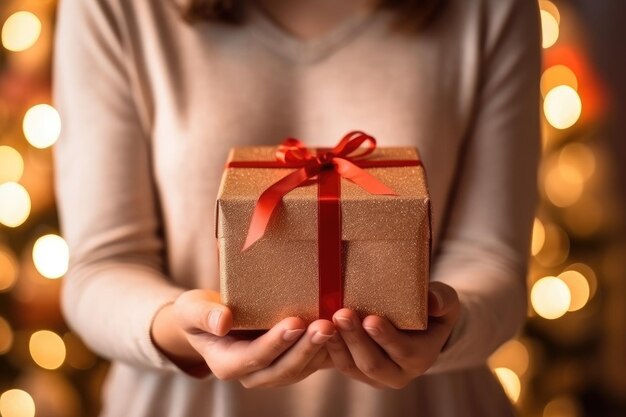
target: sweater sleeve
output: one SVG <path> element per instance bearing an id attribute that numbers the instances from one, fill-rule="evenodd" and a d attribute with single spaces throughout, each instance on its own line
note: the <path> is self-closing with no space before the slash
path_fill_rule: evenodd
<path id="1" fill-rule="evenodd" d="M 153 345 L 150 336 L 151 321 L 158 310 L 175 299 L 184 290 L 173 285 L 164 274 L 164 245 L 152 172 L 149 133 L 140 120 L 125 68 L 123 45 L 111 2 L 100 0 L 62 0 L 60 5 L 55 43 L 54 72 L 54 100 L 63 121 L 63 132 L 54 149 L 56 191 L 62 232 L 70 248 L 70 266 L 63 283 L 62 308 L 69 326 L 83 338 L 88 346 L 104 357 L 154 369 L 180 370 Z"/>
<path id="2" fill-rule="evenodd" d="M 527 309 L 526 275 L 532 222 L 537 198 L 537 168 L 540 151 L 539 101 L 540 43 L 539 15 L 536 2 L 525 0 L 490 1 L 489 22 L 486 27 L 482 60 L 482 76 L 478 88 L 473 123 L 465 142 L 457 175 L 456 186 L 449 205 L 447 223 L 438 253 L 434 259 L 432 280 L 444 282 L 457 290 L 462 305 L 460 317 L 443 351 L 429 373 L 441 372 L 483 364 L 491 353 L 517 332 L 525 321 Z"/>

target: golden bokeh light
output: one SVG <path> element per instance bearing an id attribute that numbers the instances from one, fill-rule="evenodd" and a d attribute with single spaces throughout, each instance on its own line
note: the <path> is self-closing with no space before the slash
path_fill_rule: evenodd
<path id="1" fill-rule="evenodd" d="M 532 286 L 530 298 L 532 307 L 537 314 L 543 318 L 552 320 L 561 317 L 569 310 L 571 301 L 571 296 L 569 288 L 564 281 L 556 277 L 549 276 L 540 279 Z"/>
<path id="2" fill-rule="evenodd" d="M 597 290 L 597 283 L 598 283 L 596 274 L 593 269 L 589 266 L 585 264 L 581 263 L 575 263 L 566 267 L 565 270 L 572 270 L 580 272 L 585 278 L 589 286 L 590 293 L 589 298 L 593 298 Z"/>
<path id="3" fill-rule="evenodd" d="M 58 235 L 52 234 L 48 234 L 38 238 L 33 247 L 32 255 L 34 264 L 39 273 L 43 276 L 50 279 L 56 279 L 61 277 L 67 272 L 69 259 L 69 249 L 64 239 Z"/>
<path id="4" fill-rule="evenodd" d="M 544 98 L 551 89 L 560 85 L 566 85 L 571 87 L 575 90 L 578 90 L 578 81 L 576 76 L 572 70 L 566 66 L 558 64 L 560 65 L 555 65 L 545 70 L 541 76 L 540 87 L 541 93 Z"/>
<path id="5" fill-rule="evenodd" d="M 572 87 L 565 85 L 561 85 L 553 88 L 546 94 L 543 105 L 544 114 L 549 124 L 557 129 L 566 129 L 574 125 L 580 117 L 582 112 L 582 103 L 579 95 Z"/>
<path id="6" fill-rule="evenodd" d="M 497 349 L 489 358 L 489 364 L 491 368 L 505 367 L 513 371 L 517 376 L 523 376 L 528 369 L 530 361 L 529 351 L 523 343 L 518 340 L 510 340 Z"/>
<path id="7" fill-rule="evenodd" d="M 505 392 L 512 402 L 517 402 L 519 398 L 521 391 L 521 383 L 519 377 L 510 369 L 503 367 L 498 367 L 494 371 L 503 388 Z"/>
<path id="8" fill-rule="evenodd" d="M 558 276 L 569 288 L 571 296 L 570 308 L 567 310 L 571 312 L 579 310 L 585 306 L 589 299 L 590 293 L 590 287 L 584 275 L 576 270 L 566 270 L 559 274 Z"/>
<path id="9" fill-rule="evenodd" d="M 18 263 L 15 257 L 11 251 L 7 248 L 0 246 L 0 292 L 8 291 L 12 288 L 16 281 L 18 272 Z"/>
<path id="10" fill-rule="evenodd" d="M 542 34 L 542 48 L 548 48 L 552 46 L 557 42 L 559 35 L 559 24 L 556 18 L 549 12 L 545 10 L 540 11 Z"/>
<path id="11" fill-rule="evenodd" d="M 15 52 L 23 51 L 31 47 L 36 43 L 40 36 L 42 27 L 41 22 L 35 14 L 27 11 L 19 11 L 8 17 L 3 26 L 1 34 L 2 44 L 7 50 Z"/>
<path id="12" fill-rule="evenodd" d="M 4 318 L 0 316 L 0 355 L 7 353 L 11 348 L 13 344 L 14 337 L 13 332 L 10 325 Z"/>
<path id="13" fill-rule="evenodd" d="M 559 397 L 549 402 L 545 407 L 543 411 L 543 417 L 579 417 L 581 413 L 580 407 L 574 399 L 569 397 Z"/>
<path id="14" fill-rule="evenodd" d="M 2 417 L 35 417 L 35 404 L 33 398 L 25 391 L 18 389 L 10 389 L 2 394 L 0 397 L 0 413 Z"/>
<path id="15" fill-rule="evenodd" d="M 533 224 L 532 237 L 531 252 L 533 256 L 537 255 L 540 252 L 544 245 L 546 236 L 545 233 L 545 229 L 543 223 L 539 219 L 535 218 Z"/>
<path id="16" fill-rule="evenodd" d="M 552 1 L 546 0 L 539 0 L 539 4 L 540 10 L 543 10 L 551 14 L 557 21 L 560 25 L 560 13 L 557 7 Z"/>
<path id="17" fill-rule="evenodd" d="M 0 183 L 9 182 L 17 182 L 22 178 L 24 167 L 24 162 L 18 151 L 9 146 L 0 146 Z"/>
<path id="18" fill-rule="evenodd" d="M 568 235 L 558 226 L 552 223 L 544 223 L 545 237 L 545 243 L 535 258 L 542 266 L 547 267 L 557 266 L 564 262 L 569 254 L 570 244 Z"/>
<path id="19" fill-rule="evenodd" d="M 8 182 L 0 185 L 0 223 L 9 227 L 17 227 L 24 223 L 30 214 L 31 206 L 31 202 L 29 194 L 23 186 L 14 182 Z"/>
<path id="20" fill-rule="evenodd" d="M 30 108 L 26 113 L 23 120 L 23 132 L 28 142 L 33 146 L 40 149 L 46 148 L 51 146 L 57 141 L 61 131 L 61 119 L 56 109 L 48 104 L 39 104 Z"/>
<path id="21" fill-rule="evenodd" d="M 569 207 L 579 200 L 584 190 L 584 177 L 577 167 L 572 165 L 558 162 L 550 165 L 544 179 L 544 187 L 546 195 L 552 204 L 558 207 Z"/>
<path id="22" fill-rule="evenodd" d="M 558 160 L 560 166 L 569 166 L 574 167 L 578 170 L 585 180 L 587 180 L 592 177 L 596 169 L 596 158 L 594 153 L 588 145 L 577 142 L 566 144 L 560 151 Z"/>
<path id="23" fill-rule="evenodd" d="M 55 333 L 47 330 L 41 330 L 32 334 L 29 343 L 29 349 L 31 356 L 36 363 L 43 368 L 51 370 L 59 368 L 65 360 L 66 354 L 66 348 L 62 338 Z"/>

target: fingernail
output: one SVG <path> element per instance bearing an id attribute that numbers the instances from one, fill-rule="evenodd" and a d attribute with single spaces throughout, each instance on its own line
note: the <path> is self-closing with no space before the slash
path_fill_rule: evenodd
<path id="1" fill-rule="evenodd" d="M 364 327 L 364 328 L 368 334 L 369 334 L 372 336 L 377 336 L 380 334 L 380 330 L 378 328 L 374 327 Z"/>
<path id="2" fill-rule="evenodd" d="M 297 339 L 304 333 L 305 329 L 289 329 L 284 332 L 283 336 L 283 340 L 289 342 L 293 341 Z"/>
<path id="3" fill-rule="evenodd" d="M 219 321 L 221 317 L 222 313 L 222 311 L 218 309 L 213 309 L 209 314 L 208 319 L 208 323 L 210 331 L 217 333 L 218 331 Z"/>
<path id="4" fill-rule="evenodd" d="M 341 316 L 337 316 L 336 319 L 338 326 L 343 330 L 344 330 L 348 331 L 353 329 L 354 325 L 351 319 Z"/>
<path id="5" fill-rule="evenodd" d="M 317 344 L 322 344 L 328 341 L 335 334 L 325 334 L 320 332 L 316 332 L 316 333 L 312 335 L 311 340 L 312 343 Z"/>

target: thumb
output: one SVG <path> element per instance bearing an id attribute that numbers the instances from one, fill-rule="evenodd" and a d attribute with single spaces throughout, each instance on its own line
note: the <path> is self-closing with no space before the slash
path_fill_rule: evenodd
<path id="1" fill-rule="evenodd" d="M 204 332 L 212 334 L 216 336 L 224 336 L 231 330 L 233 323 L 233 318 L 232 313 L 229 308 L 219 302 L 219 295 L 216 291 L 196 289 L 182 293 L 175 301 L 173 311 L 182 329 L 186 332 L 194 334 Z"/>
<path id="2" fill-rule="evenodd" d="M 430 283 L 428 299 L 428 306 L 429 316 L 436 317 L 442 317 L 459 310 L 460 306 L 458 296 L 455 290 L 450 286 L 441 282 L 434 281 Z"/>

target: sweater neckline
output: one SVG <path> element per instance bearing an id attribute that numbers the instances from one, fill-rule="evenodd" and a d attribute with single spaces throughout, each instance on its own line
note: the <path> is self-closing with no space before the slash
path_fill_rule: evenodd
<path id="1" fill-rule="evenodd" d="M 248 2 L 247 15 L 250 30 L 270 49 L 284 58 L 299 64 L 313 64 L 331 55 L 352 40 L 366 25 L 372 19 L 375 12 L 371 11 L 360 10 L 342 21 L 327 33 L 312 39 L 303 39 L 289 32 L 281 27 L 263 10 L 253 2 Z"/>

